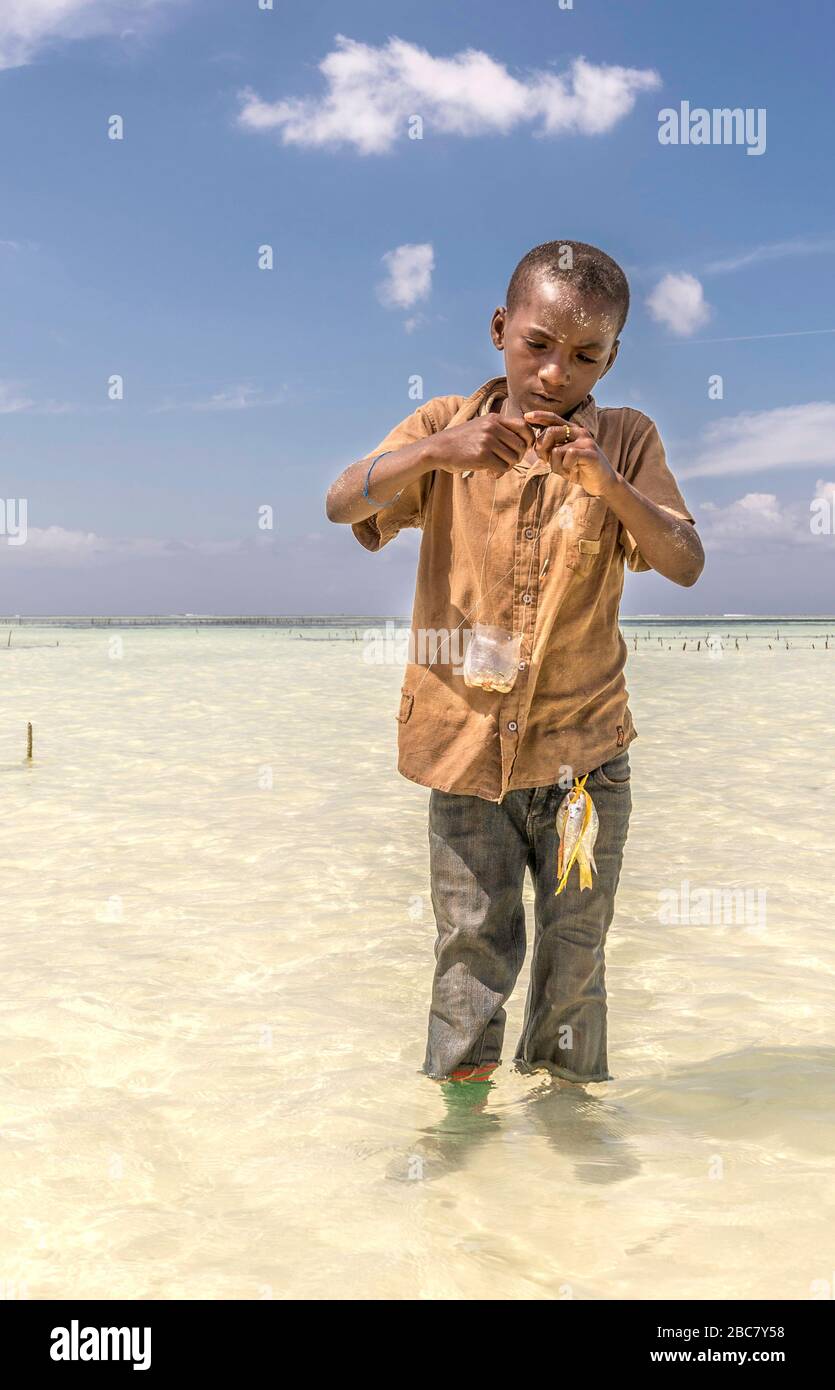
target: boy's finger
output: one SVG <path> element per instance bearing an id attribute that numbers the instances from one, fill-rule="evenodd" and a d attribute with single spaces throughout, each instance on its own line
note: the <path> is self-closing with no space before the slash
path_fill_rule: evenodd
<path id="1" fill-rule="evenodd" d="M 562 444 L 570 443 L 576 443 L 584 439 L 593 441 L 589 431 L 584 426 L 575 424 L 549 412 L 528 412 L 525 418 L 529 420 L 534 427 L 541 429 L 546 426 L 555 429 Z M 567 427 L 570 432 L 570 440 L 566 440 L 565 431 Z"/>
<path id="2" fill-rule="evenodd" d="M 572 452 L 579 457 L 593 457 L 596 453 L 594 440 L 590 437 L 586 438 L 585 436 L 566 442 L 561 432 L 556 430 L 556 441 L 553 447 L 555 453 L 567 451 Z"/>
<path id="3" fill-rule="evenodd" d="M 550 460 L 553 470 L 572 480 L 579 476 L 580 462 L 576 449 L 573 445 L 560 444 L 553 449 Z"/>
<path id="4" fill-rule="evenodd" d="M 557 425 L 561 426 L 570 425 L 570 422 L 553 412 L 541 411 L 525 412 L 525 420 L 534 425 Z"/>
<path id="5" fill-rule="evenodd" d="M 530 447 L 534 441 L 534 432 L 528 424 L 524 420 L 504 416 L 500 418 L 502 427 L 511 430 L 526 443 L 526 447 Z"/>
<path id="6" fill-rule="evenodd" d="M 549 426 L 543 429 L 535 444 L 535 451 L 540 458 L 545 461 L 549 461 L 552 451 L 561 443 L 565 448 L 564 430 Z"/>
<path id="7" fill-rule="evenodd" d="M 503 446 L 514 451 L 517 461 L 523 456 L 533 438 L 532 431 L 530 435 L 530 440 L 524 435 L 513 429 L 508 428 L 504 420 L 499 425 L 496 438 L 501 441 Z"/>
<path id="8" fill-rule="evenodd" d="M 491 446 L 490 455 L 491 459 L 500 462 L 503 471 L 519 462 L 520 455 L 515 443 L 508 443 L 498 438 Z"/>

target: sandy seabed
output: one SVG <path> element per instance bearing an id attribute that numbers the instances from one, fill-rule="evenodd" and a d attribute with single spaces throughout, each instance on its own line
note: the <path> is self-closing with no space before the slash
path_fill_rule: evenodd
<path id="1" fill-rule="evenodd" d="M 707 650 L 702 628 L 627 628 L 631 704 L 640 736 L 631 749 L 634 809 L 617 911 L 607 950 L 610 1082 L 574 1092 L 508 1065 L 521 1024 L 527 968 L 508 1007 L 507 1060 L 490 1088 L 442 1087 L 421 1075 L 435 931 L 428 891 L 426 793 L 394 772 L 398 666 L 368 664 L 363 641 L 302 641 L 292 632 L 258 629 L 87 631 L 23 629 L 2 662 L 0 1001 L 0 1282 L 7 1297 L 404 1299 L 831 1298 L 835 1156 L 835 882 L 832 846 L 835 797 L 835 639 L 823 649 L 824 620 L 771 637 L 760 628 Z M 732 920 L 663 921 L 663 902 L 721 900 L 737 889 Z M 34 724 L 34 760 L 25 763 L 27 720 Z"/>

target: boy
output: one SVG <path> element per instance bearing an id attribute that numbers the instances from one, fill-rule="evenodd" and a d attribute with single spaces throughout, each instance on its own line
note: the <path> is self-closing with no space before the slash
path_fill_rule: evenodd
<path id="1" fill-rule="evenodd" d="M 624 678 L 626 648 L 617 623 L 624 568 L 656 571 L 684 587 L 696 583 L 705 559 L 693 522 L 666 461 L 655 423 L 636 409 L 597 407 L 590 390 L 613 366 L 629 306 L 629 287 L 622 269 L 601 250 L 580 242 L 552 242 L 532 249 L 518 265 L 490 325 L 493 345 L 504 354 L 506 376 L 493 379 L 470 395 L 433 398 L 400 423 L 368 456 L 346 469 L 328 492 L 328 518 L 351 525 L 359 542 L 376 552 L 406 526 L 423 528 L 409 655 L 400 701 L 398 770 L 429 789 L 430 888 L 437 926 L 436 959 L 424 1073 L 436 1079 L 483 1080 L 500 1061 L 508 1000 L 525 954 L 524 874 L 529 867 L 535 888 L 535 941 L 524 1023 L 514 1059 L 519 1070 L 543 1068 L 569 1084 L 612 1080 L 608 1069 L 604 945 L 611 920 L 631 807 L 628 747 L 635 736 Z M 592 886 L 581 891 L 576 866 L 557 896 L 557 812 L 575 778 L 584 775 L 599 821 Z M 521 640 L 510 690 L 467 685 L 448 636 L 474 621 L 493 623 Z M 426 635 L 448 634 L 445 649 L 426 653 Z"/>

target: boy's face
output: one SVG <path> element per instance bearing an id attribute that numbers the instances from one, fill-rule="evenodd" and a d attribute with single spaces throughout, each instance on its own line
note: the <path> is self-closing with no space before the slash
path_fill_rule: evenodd
<path id="1" fill-rule="evenodd" d="M 581 402 L 613 364 L 619 347 L 614 310 L 603 300 L 586 298 L 565 280 L 536 279 L 509 315 L 505 308 L 496 309 L 490 327 L 494 345 L 504 352 L 510 404 L 521 411 L 550 411 L 563 416 Z"/>

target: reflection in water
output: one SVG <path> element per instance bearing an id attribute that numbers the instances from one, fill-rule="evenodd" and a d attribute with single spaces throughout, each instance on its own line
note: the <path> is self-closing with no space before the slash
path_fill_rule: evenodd
<path id="1" fill-rule="evenodd" d="M 589 1095 L 583 1087 L 556 1088 L 552 1083 L 545 1083 L 532 1092 L 526 1102 L 526 1111 L 557 1155 L 572 1160 L 574 1177 L 578 1182 L 601 1185 L 617 1183 L 638 1173 L 640 1166 L 637 1154 L 628 1139 L 628 1113 L 623 1106 L 607 1100 L 601 1095 Z"/>
<path id="2" fill-rule="evenodd" d="M 626 1137 L 626 1118 L 623 1108 L 588 1094 L 585 1088 L 548 1075 L 533 1086 L 523 1101 L 525 1115 L 560 1156 L 574 1159 L 574 1176 L 580 1181 L 603 1184 L 619 1181 L 637 1171 L 637 1156 L 630 1150 Z M 446 1111 L 439 1121 L 421 1132 L 407 1158 L 393 1161 L 387 1176 L 401 1180 L 430 1180 L 464 1167 L 473 1150 L 500 1136 L 499 1131 L 510 1128 L 498 1112 L 487 1109 L 491 1092 L 498 1091 L 496 1080 L 463 1083 L 440 1083 Z"/>
<path id="3" fill-rule="evenodd" d="M 435 1084 L 443 1096 L 444 1114 L 438 1122 L 425 1128 L 420 1132 L 405 1161 L 398 1159 L 393 1161 L 388 1171 L 390 1178 L 427 1181 L 464 1167 L 471 1151 L 496 1135 L 502 1126 L 498 1114 L 487 1109 L 489 1097 L 496 1084 L 493 1080 L 430 1083 L 427 1078 L 427 1084 Z"/>

